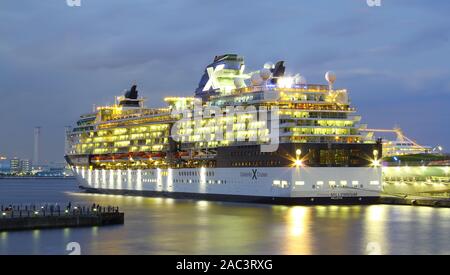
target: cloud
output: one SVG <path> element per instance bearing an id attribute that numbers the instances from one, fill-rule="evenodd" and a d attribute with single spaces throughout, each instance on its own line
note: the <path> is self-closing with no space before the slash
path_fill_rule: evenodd
<path id="1" fill-rule="evenodd" d="M 404 95 L 413 94 L 410 98 L 414 104 L 421 101 L 417 95 L 448 95 L 449 78 L 448 65 L 444 58 L 448 51 L 448 20 L 434 7 L 425 7 L 416 0 L 405 10 L 406 1 L 399 4 L 387 4 L 376 10 L 367 8 L 360 1 L 332 2 L 323 0 L 317 1 L 213 1 L 207 0 L 187 1 L 183 0 L 165 1 L 137 0 L 133 1 L 83 0 L 81 8 L 69 8 L 64 0 L 44 1 L 0 1 L 0 38 L 0 118 L 3 129 L 0 133 L 0 153 L 15 154 L 31 157 L 32 135 L 33 126 L 41 124 L 48 145 L 44 150 L 44 158 L 61 161 L 63 152 L 63 127 L 76 119 L 79 114 L 90 110 L 93 104 L 105 104 L 112 101 L 113 96 L 120 94 L 133 80 L 137 81 L 141 94 L 147 97 L 149 106 L 161 106 L 163 97 L 169 94 L 180 95 L 192 95 L 205 66 L 210 63 L 214 55 L 231 52 L 245 55 L 248 69 L 259 69 L 265 61 L 285 60 L 289 72 L 302 72 L 310 82 L 323 83 L 323 73 L 328 70 L 335 70 L 338 75 L 338 84 L 351 89 L 355 103 L 361 103 L 360 113 L 371 112 L 371 105 L 365 103 L 381 104 L 387 100 L 384 96 L 395 94 L 397 99 Z M 441 1 L 437 5 L 443 9 L 447 4 Z M 431 111 L 425 118 L 434 116 Z"/>

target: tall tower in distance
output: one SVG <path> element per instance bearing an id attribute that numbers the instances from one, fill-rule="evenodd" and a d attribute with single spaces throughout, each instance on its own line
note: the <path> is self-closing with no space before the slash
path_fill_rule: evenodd
<path id="1" fill-rule="evenodd" d="M 33 161 L 33 165 L 34 165 L 38 166 L 39 164 L 40 158 L 39 160 L 40 146 L 40 139 L 41 127 L 39 126 L 34 128 L 34 148 Z"/>

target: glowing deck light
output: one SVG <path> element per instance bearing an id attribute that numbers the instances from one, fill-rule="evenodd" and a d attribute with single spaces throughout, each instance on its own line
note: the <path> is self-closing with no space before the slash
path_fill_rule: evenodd
<path id="1" fill-rule="evenodd" d="M 114 170 L 109 170 L 110 173 L 109 178 L 109 189 L 114 189 Z"/>
<path id="2" fill-rule="evenodd" d="M 168 168 L 167 185 L 167 191 L 172 192 L 173 190 L 173 170 L 170 168 Z"/>
<path id="3" fill-rule="evenodd" d="M 104 168 L 102 171 L 102 188 L 106 188 L 107 187 L 106 184 L 106 171 Z"/>
<path id="4" fill-rule="evenodd" d="M 158 191 L 162 191 L 163 187 L 162 189 L 162 176 L 161 169 L 159 168 L 157 168 L 157 189 Z"/>
<path id="5" fill-rule="evenodd" d="M 372 160 L 372 166 L 375 167 L 379 167 L 380 165 L 380 160 L 376 159 L 374 160 Z"/>
<path id="6" fill-rule="evenodd" d="M 122 172 L 119 168 L 117 171 L 117 189 L 122 189 Z"/>
<path id="7" fill-rule="evenodd" d="M 101 184 L 101 179 L 102 179 L 100 175 L 101 171 L 101 170 L 96 169 L 95 172 L 95 179 L 97 188 L 101 188 L 102 187 Z"/>
<path id="8" fill-rule="evenodd" d="M 302 160 L 298 159 L 296 159 L 294 163 L 296 164 L 294 165 L 298 167 L 303 165 Z"/>
<path id="9" fill-rule="evenodd" d="M 205 167 L 201 167 L 200 172 L 200 181 L 199 190 L 200 188 L 199 192 L 201 193 L 205 193 L 206 191 L 206 169 Z"/>
<path id="10" fill-rule="evenodd" d="M 6 213 L 4 212 L 2 212 L 2 216 L 6 216 Z"/>
<path id="11" fill-rule="evenodd" d="M 139 169 L 137 171 L 136 185 L 136 189 L 138 190 L 142 190 L 142 171 L 143 170 Z"/>
<path id="12" fill-rule="evenodd" d="M 89 168 L 88 173 L 88 181 L 87 179 L 88 185 L 92 185 L 92 173 L 90 172 L 92 172 Z"/>
<path id="13" fill-rule="evenodd" d="M 132 187 L 132 180 L 131 169 L 128 169 L 127 172 L 127 183 L 128 189 L 130 189 L 131 191 Z"/>

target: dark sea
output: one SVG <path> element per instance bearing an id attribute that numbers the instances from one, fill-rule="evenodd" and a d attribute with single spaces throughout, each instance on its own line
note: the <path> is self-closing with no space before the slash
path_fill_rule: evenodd
<path id="1" fill-rule="evenodd" d="M 95 204 L 119 206 L 125 213 L 125 225 L 85 228 L 74 228 L 8 232 L 0 232 L 0 254 L 69 254 L 71 249 L 68 244 L 78 242 L 81 254 L 450 254 L 450 209 L 423 207 L 381 205 L 363 206 L 286 206 L 232 203 L 121 196 L 87 194 L 79 191 L 75 179 L 0 179 L 0 205 L 33 203 L 40 204 L 50 203 Z"/>

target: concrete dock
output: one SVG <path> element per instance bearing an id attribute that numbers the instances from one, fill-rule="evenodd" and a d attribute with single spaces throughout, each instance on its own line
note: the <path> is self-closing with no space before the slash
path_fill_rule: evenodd
<path id="1" fill-rule="evenodd" d="M 383 196 L 379 199 L 381 204 L 404 205 L 420 206 L 441 207 L 450 207 L 450 199 L 446 198 L 419 197 L 417 196 L 395 197 L 393 196 Z"/>
<path id="2" fill-rule="evenodd" d="M 0 215 L 0 231 L 24 230 L 57 228 L 80 227 L 114 225 L 124 224 L 124 213 L 119 211 L 118 207 L 110 207 L 94 206 L 88 207 L 84 206 L 68 207 L 63 209 L 55 207 L 46 206 L 15 206 L 1 207 Z"/>

